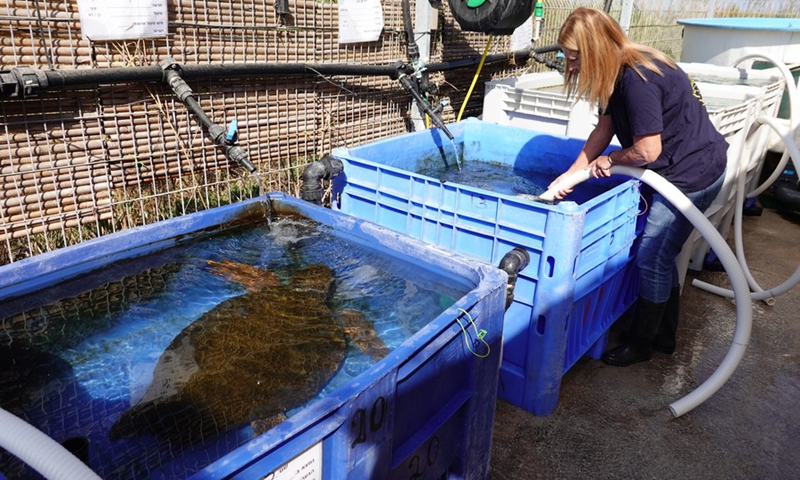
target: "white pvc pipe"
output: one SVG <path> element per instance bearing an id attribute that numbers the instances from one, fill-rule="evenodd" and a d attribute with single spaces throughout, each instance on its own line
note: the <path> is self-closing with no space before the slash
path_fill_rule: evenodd
<path id="1" fill-rule="evenodd" d="M 631 24 L 631 20 L 634 4 L 634 0 L 623 0 L 622 5 L 619 22 L 620 26 L 625 33 L 628 34 L 630 29 Z"/>
<path id="2" fill-rule="evenodd" d="M 610 172 L 638 178 L 653 188 L 675 206 L 694 226 L 706 240 L 714 250 L 730 278 L 736 302 L 736 327 L 731 345 L 725 357 L 713 374 L 702 384 L 685 396 L 669 405 L 670 412 L 677 418 L 697 407 L 719 390 L 734 372 L 743 357 L 750 336 L 752 324 L 752 305 L 749 288 L 743 271 L 735 256 L 720 233 L 683 193 L 655 172 L 632 167 L 612 166 Z M 591 178 L 591 171 L 587 168 L 575 173 L 560 182 L 553 188 L 544 193 L 540 198 L 544 200 L 552 200 L 559 190 L 572 187 L 581 182 Z"/>
<path id="3" fill-rule="evenodd" d="M 800 149 L 795 141 L 795 135 L 800 124 L 800 98 L 798 98 L 798 89 L 794 82 L 791 72 L 784 63 L 768 54 L 758 53 L 752 53 L 739 59 L 734 65 L 751 58 L 763 58 L 774 64 L 784 76 L 790 105 L 789 124 L 788 131 L 775 117 L 767 116 L 761 116 L 755 121 L 760 124 L 765 124 L 772 128 L 780 137 L 785 147 L 782 157 L 775 169 L 767 180 L 761 185 L 745 196 L 749 198 L 754 198 L 771 186 L 780 176 L 791 157 L 796 172 L 800 172 Z M 769 305 L 775 305 L 774 295 L 784 293 L 800 282 L 800 265 L 795 273 L 783 283 L 776 287 L 765 291 L 754 279 L 747 266 L 743 248 L 743 242 L 741 237 L 744 179 L 744 168 L 740 168 L 737 190 L 734 230 L 735 234 L 735 244 L 738 258 L 749 285 L 754 291 L 751 295 L 751 299 L 764 301 Z M 705 291 L 729 298 L 733 297 L 733 292 L 696 279 L 691 284 Z"/>
<path id="4" fill-rule="evenodd" d="M 742 204 L 743 200 L 740 194 L 744 180 L 740 171 L 739 185 L 740 191 L 737 191 L 735 221 L 735 243 L 740 264 L 752 289 L 756 291 L 751 294 L 751 299 L 764 301 L 770 305 L 774 305 L 774 296 L 784 293 L 800 282 L 800 265 L 795 273 L 783 283 L 772 289 L 765 290 L 757 284 L 748 270 L 743 249 L 743 241 L 741 237 Z M 790 153 L 795 162 L 795 169 L 800 163 L 800 149 L 791 137 L 774 117 L 759 117 L 758 122 L 767 124 L 780 134 L 786 146 L 786 153 Z M 695 279 L 692 285 L 705 291 L 730 298 L 734 295 L 732 291 Z"/>
<path id="5" fill-rule="evenodd" d="M 795 84 L 793 74 L 783 62 L 772 55 L 760 52 L 754 52 L 739 58 L 732 66 L 738 65 L 747 59 L 758 58 L 764 59 L 772 63 L 780 72 L 784 78 L 786 85 L 786 92 L 788 96 L 789 106 L 789 136 L 792 140 L 800 122 L 800 99 L 798 99 L 798 88 Z M 788 160 L 789 156 L 788 152 L 784 151 L 781 160 L 772 175 L 761 185 L 756 188 L 751 192 L 747 194 L 747 198 L 754 198 L 771 186 L 780 175 Z M 794 163 L 796 171 L 800 158 L 795 157 Z M 774 125 L 770 125 L 777 131 L 780 132 Z M 771 117 L 761 117 L 764 118 L 773 118 Z"/>
<path id="6" fill-rule="evenodd" d="M 742 232 L 742 222 L 745 197 L 744 191 L 746 186 L 747 169 L 749 165 L 748 161 L 740 156 L 739 163 L 740 161 L 739 170 L 737 173 L 737 180 L 735 200 L 734 221 L 734 236 L 735 254 L 751 290 L 755 292 L 764 291 L 752 275 L 747 266 L 743 243 Z M 775 304 L 775 299 L 771 297 L 763 301 L 771 306 Z M 751 122 L 748 120 L 747 130 L 750 131 Z"/>
<path id="7" fill-rule="evenodd" d="M 783 62 L 772 55 L 761 52 L 755 52 L 746 55 L 738 59 L 733 65 L 734 67 L 746 60 L 754 58 L 760 58 L 766 60 L 775 65 L 784 77 L 786 84 L 786 91 L 789 97 L 790 117 L 790 121 L 797 122 L 798 118 L 798 108 L 800 108 L 797 97 L 798 93 L 797 88 L 794 82 L 794 78 L 791 72 Z"/>
<path id="8" fill-rule="evenodd" d="M 572 174 L 561 181 L 538 197 L 541 201 L 551 201 L 555 200 L 555 196 L 559 190 L 571 188 L 578 184 L 590 179 L 592 177 L 590 168 L 585 168 Z"/>
<path id="9" fill-rule="evenodd" d="M 748 198 L 756 198 L 770 187 L 781 175 L 789 159 L 790 154 L 789 154 L 788 150 L 784 150 L 780 159 L 774 170 L 768 178 L 761 185 L 754 189 L 745 196 Z"/>
<path id="10" fill-rule="evenodd" d="M 534 18 L 534 24 L 533 33 L 530 41 L 534 44 L 540 40 L 541 36 L 541 29 L 543 22 L 543 18 Z"/>
<path id="11" fill-rule="evenodd" d="M 790 124 L 788 131 L 775 117 L 765 116 L 761 116 L 756 121 L 761 124 L 765 124 L 772 128 L 780 137 L 785 147 L 784 152 L 779 162 L 773 172 L 764 183 L 751 192 L 747 194 L 747 198 L 755 198 L 766 190 L 779 178 L 791 157 L 796 172 L 800 172 L 797 167 L 800 167 L 800 150 L 794 140 L 794 133 L 797 129 L 792 129 Z"/>
<path id="12" fill-rule="evenodd" d="M 762 300 L 769 299 L 784 293 L 800 282 L 800 265 L 793 275 L 782 284 L 774 288 L 758 292 L 754 292 L 749 295 L 752 300 Z M 729 298 L 733 298 L 735 295 L 733 291 L 704 282 L 694 278 L 692 285 L 709 292 L 721 296 Z"/>
<path id="13" fill-rule="evenodd" d="M 0 407 L 0 446 L 29 465 L 42 475 L 49 480 L 102 480 L 97 474 L 61 445 L 45 434 L 18 417 Z"/>

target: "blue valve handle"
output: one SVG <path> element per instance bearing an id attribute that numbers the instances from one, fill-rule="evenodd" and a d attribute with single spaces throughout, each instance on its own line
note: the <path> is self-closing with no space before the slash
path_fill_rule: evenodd
<path id="1" fill-rule="evenodd" d="M 226 141 L 230 143 L 235 142 L 238 135 L 238 123 L 236 119 L 233 119 L 229 125 L 227 131 L 226 137 Z"/>

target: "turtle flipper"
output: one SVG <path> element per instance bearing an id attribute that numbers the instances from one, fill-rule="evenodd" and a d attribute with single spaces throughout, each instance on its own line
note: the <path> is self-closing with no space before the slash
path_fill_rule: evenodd
<path id="1" fill-rule="evenodd" d="M 113 425 L 110 432 L 110 439 L 114 441 L 144 435 L 149 435 L 187 445 L 196 443 L 212 437 L 219 433 L 219 429 L 210 412 L 197 406 L 193 403 L 182 399 L 147 402 L 135 406 L 124 412 Z"/>
<path id="2" fill-rule="evenodd" d="M 249 292 L 258 292 L 265 288 L 275 286 L 279 284 L 279 280 L 273 272 L 261 269 L 251 265 L 226 260 L 221 262 L 210 260 L 206 261 L 212 273 L 243 285 Z"/>
<path id="3" fill-rule="evenodd" d="M 366 318 L 361 312 L 350 309 L 344 309 L 335 313 L 337 320 L 351 340 L 366 354 L 370 356 L 373 360 L 378 361 L 385 357 L 390 351 L 382 339 L 378 337 L 373 325 Z"/>

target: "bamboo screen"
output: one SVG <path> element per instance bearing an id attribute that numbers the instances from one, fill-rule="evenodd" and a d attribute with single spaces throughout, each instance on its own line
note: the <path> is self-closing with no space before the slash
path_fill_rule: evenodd
<path id="1" fill-rule="evenodd" d="M 253 197 L 263 191 L 283 191 L 296 196 L 303 167 L 339 146 L 351 146 L 410 131 L 411 97 L 390 77 L 303 75 L 221 78 L 188 81 L 205 112 L 218 124 L 239 123 L 239 143 L 257 168 L 256 177 L 229 163 L 180 100 L 161 82 L 99 85 L 45 90 L 34 98 L 0 100 L 2 127 L 0 138 L 0 266 L 109 233 Z M 402 0 L 382 0 L 385 28 L 376 42 L 338 45 L 338 4 L 325 0 L 288 0 L 289 15 L 277 15 L 274 0 L 168 0 L 168 35 L 164 38 L 121 42 L 83 40 L 77 0 L 0 0 L 0 71 L 23 66 L 46 70 L 65 70 L 154 65 L 170 56 L 180 64 L 285 63 L 387 65 L 408 58 Z M 678 55 L 680 29 L 674 23 L 676 11 L 686 12 L 683 16 L 705 16 L 701 1 L 675 2 L 693 8 L 672 9 L 670 0 L 639 1 L 631 36 Z M 480 57 L 489 38 L 480 33 L 461 32 L 444 1 L 431 33 L 431 63 Z M 430 74 L 439 91 L 430 101 L 450 100 L 442 115 L 446 122 L 455 121 L 475 74 L 475 67 Z M 518 64 L 511 60 L 485 66 L 463 112 L 464 117 L 481 115 L 484 81 L 545 69 L 533 62 Z M 553 44 L 560 23 L 575 5 L 603 7 L 604 1 L 545 0 L 545 27 L 539 45 Z M 492 41 L 490 55 L 509 51 L 507 36 Z M 783 10 L 758 13 L 794 13 L 799 8 L 790 1 Z M 618 17 L 619 0 L 611 10 Z M 747 14 L 745 8 L 730 14 Z"/>

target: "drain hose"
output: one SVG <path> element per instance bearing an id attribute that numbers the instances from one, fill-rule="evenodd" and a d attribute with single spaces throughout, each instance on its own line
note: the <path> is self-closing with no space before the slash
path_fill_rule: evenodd
<path id="1" fill-rule="evenodd" d="M 514 288 L 520 271 L 527 267 L 530 261 L 530 256 L 522 247 L 516 247 L 505 254 L 499 263 L 498 268 L 505 271 L 508 275 L 506 294 L 506 301 L 505 308 L 508 309 L 512 304 L 514 297 Z"/>
<path id="2" fill-rule="evenodd" d="M 734 221 L 735 244 L 739 261 L 748 282 L 753 291 L 750 295 L 753 300 L 762 300 L 769 305 L 775 305 L 774 297 L 787 291 L 800 282 L 800 265 L 794 274 L 781 284 L 771 289 L 765 290 L 759 286 L 748 269 L 743 248 L 742 233 L 742 212 L 744 200 L 745 176 L 744 167 L 739 171 L 739 178 L 737 187 L 736 206 Z M 785 131 L 781 125 L 772 117 L 760 117 L 756 122 L 768 125 L 779 134 L 786 147 L 786 153 L 790 155 L 796 165 L 800 165 L 800 149 L 795 142 L 791 131 Z M 722 288 L 694 278 L 692 285 L 703 290 L 725 297 L 732 298 L 735 294 L 730 290 Z"/>
<path id="3" fill-rule="evenodd" d="M 0 407 L 0 424 L 4 426 L 0 431 L 0 446 L 29 465 L 42 475 L 49 480 L 72 480 L 76 479 L 89 480 L 101 480 L 98 475 L 65 448 L 48 436 L 18 417 Z"/>
<path id="4" fill-rule="evenodd" d="M 800 118 L 798 88 L 789 69 L 783 62 L 768 54 L 760 52 L 746 55 L 737 60 L 733 65 L 738 65 L 744 61 L 753 58 L 762 58 L 772 63 L 782 74 L 786 83 L 786 91 L 788 95 L 790 108 L 788 130 L 776 118 L 764 115 L 756 119 L 757 125 L 767 125 L 777 133 L 785 147 L 783 154 L 774 171 L 764 183 L 745 196 L 749 198 L 754 198 L 771 186 L 783 171 L 790 158 L 793 162 L 796 171 L 800 171 L 800 149 L 795 141 Z M 734 221 L 735 244 L 737 257 L 747 280 L 753 292 L 750 297 L 754 300 L 761 300 L 770 305 L 775 305 L 774 297 L 787 291 L 800 282 L 800 265 L 791 277 L 778 286 L 765 291 L 756 281 L 749 270 L 746 261 L 741 233 L 742 227 L 741 223 L 743 212 L 746 166 L 743 159 L 743 164 L 740 168 L 736 199 L 736 207 Z M 695 279 L 691 285 L 714 294 L 730 298 L 734 296 L 732 291 Z M 791 191 L 784 187 L 777 190 L 776 194 L 786 194 L 796 196 L 797 190 Z"/>
<path id="5" fill-rule="evenodd" d="M 736 301 L 736 326 L 731 346 L 723 360 L 714 373 L 702 384 L 685 396 L 669 405 L 672 415 L 677 418 L 697 407 L 719 390 L 734 372 L 743 357 L 750 336 L 752 324 L 752 306 L 749 287 L 744 272 L 726 241 L 700 210 L 696 208 L 680 190 L 655 172 L 638 168 L 622 166 L 611 166 L 611 173 L 624 175 L 640 179 L 666 198 L 688 219 L 714 250 L 729 277 Z M 541 196 L 541 200 L 552 200 L 556 192 L 564 188 L 569 188 L 591 178 L 591 169 L 583 169 L 567 178 Z"/>
<path id="6" fill-rule="evenodd" d="M 776 131 L 782 138 L 784 143 L 788 148 L 787 138 L 793 142 L 793 138 L 800 123 L 800 112 L 797 107 L 800 103 L 798 96 L 798 87 L 794 82 L 793 76 L 786 64 L 773 56 L 762 52 L 755 52 L 739 58 L 733 65 L 738 65 L 746 60 L 756 58 L 765 59 L 774 65 L 785 79 L 785 89 L 789 102 L 789 131 L 787 135 L 783 133 L 773 117 L 762 116 L 756 121 L 760 123 L 766 123 Z M 794 161 L 795 171 L 800 171 L 800 157 L 798 157 L 787 148 L 784 152 L 772 175 L 761 185 L 748 194 L 746 198 L 754 198 L 765 191 L 775 182 L 782 172 L 790 157 Z"/>

